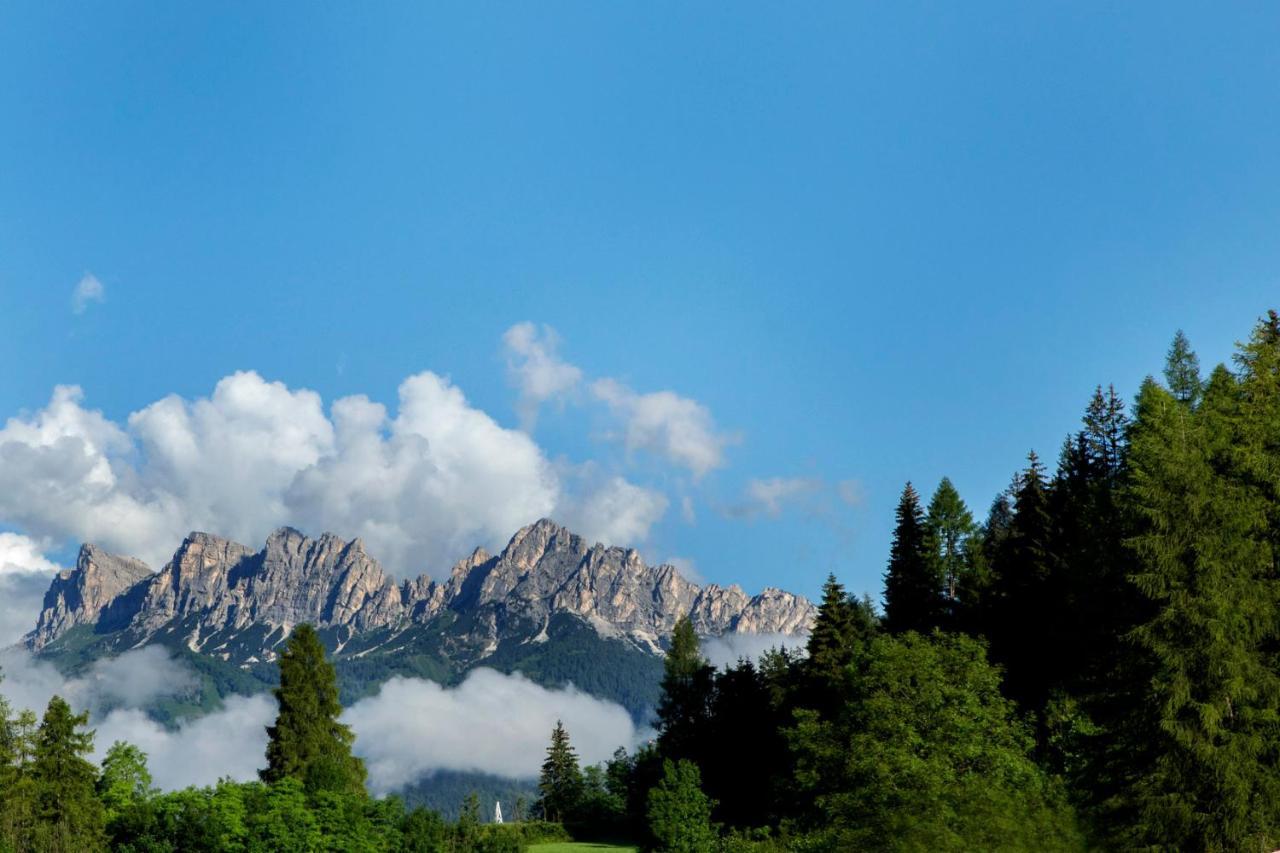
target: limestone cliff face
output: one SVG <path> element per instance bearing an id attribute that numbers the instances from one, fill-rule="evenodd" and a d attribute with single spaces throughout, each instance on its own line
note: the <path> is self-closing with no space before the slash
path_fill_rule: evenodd
<path id="1" fill-rule="evenodd" d="M 134 587 L 152 575 L 150 568 L 139 560 L 110 554 L 93 545 L 85 544 L 80 550 L 75 569 L 63 571 L 57 574 L 45 596 L 37 627 L 32 636 L 32 644 L 39 647 L 70 629 L 83 624 L 97 624 L 112 603 L 121 598 Z"/>
<path id="2" fill-rule="evenodd" d="M 479 548 L 454 567 L 448 580 L 440 584 L 425 576 L 396 585 L 356 539 L 348 542 L 329 534 L 312 539 L 289 527 L 274 531 L 260 551 L 206 533 L 190 533 L 161 572 L 153 573 L 139 561 L 112 556 L 86 544 L 74 571 L 61 573 L 51 586 L 38 625 L 26 642 L 37 650 L 76 625 L 89 624 L 111 629 L 126 627 L 144 638 L 179 625 L 190 647 L 201 650 L 210 637 L 262 625 L 275 644 L 300 622 L 343 629 L 348 637 L 375 629 L 424 623 L 447 611 L 476 615 L 476 646 L 493 649 L 511 624 L 546 626 L 554 614 L 570 614 L 584 619 L 604 635 L 627 638 L 655 652 L 681 615 L 689 613 L 699 633 L 806 633 L 817 611 L 807 599 L 771 588 L 751 598 L 738 587 L 699 586 L 682 577 L 672 565 L 646 566 L 636 550 L 593 545 L 547 519 L 520 529 L 497 558 Z"/>

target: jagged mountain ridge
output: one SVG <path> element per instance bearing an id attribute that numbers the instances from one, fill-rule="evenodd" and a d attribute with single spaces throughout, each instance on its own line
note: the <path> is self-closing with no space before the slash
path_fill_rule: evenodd
<path id="1" fill-rule="evenodd" d="M 78 626 L 92 626 L 96 633 L 120 632 L 135 646 L 161 636 L 181 640 L 189 649 L 244 666 L 272 660 L 275 648 L 298 623 L 309 622 L 329 631 L 336 653 L 357 638 L 376 636 L 384 646 L 409 629 L 450 616 L 466 625 L 454 632 L 454 654 L 472 664 L 494 652 L 503 641 L 542 642 L 553 619 L 567 615 L 586 621 L 602 637 L 621 639 L 654 653 L 679 616 L 688 612 L 700 634 L 751 633 L 806 633 L 817 610 L 805 598 L 771 588 L 751 597 L 736 586 L 697 586 L 669 565 L 647 566 L 636 550 L 592 544 L 546 518 L 519 530 L 499 556 L 478 549 L 456 565 L 444 583 L 424 576 L 396 584 L 358 540 L 346 541 L 329 533 L 312 539 L 289 527 L 274 531 L 260 551 L 208 533 L 190 533 L 163 569 L 154 573 L 140 561 L 109 554 L 92 545 L 83 546 L 75 569 L 58 574 L 49 588 L 37 626 L 25 641 L 37 652 Z M 358 642 L 361 656 L 373 649 Z"/>

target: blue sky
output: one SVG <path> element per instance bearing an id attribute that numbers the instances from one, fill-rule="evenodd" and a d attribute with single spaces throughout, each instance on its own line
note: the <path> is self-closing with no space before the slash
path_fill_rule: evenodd
<path id="1" fill-rule="evenodd" d="M 1270 4 L 810 4 L 457 4 L 96 4 L 7 6 L 0 45 L 0 419 L 44 454 L 29 469 L 2 455 L 0 526 L 32 538 L 57 562 L 85 532 L 146 527 L 129 541 L 151 542 L 190 522 L 218 523 L 238 480 L 211 498 L 183 477 L 218 477 L 230 463 L 182 468 L 158 461 L 160 418 L 128 418 L 172 394 L 191 420 L 224 377 L 252 370 L 263 382 L 316 391 L 326 420 L 334 401 L 360 394 L 387 408 L 380 436 L 393 433 L 400 383 L 429 370 L 502 429 L 494 441 L 514 449 L 522 424 L 561 498 L 490 491 L 469 496 L 480 505 L 517 501 L 480 531 L 424 522 L 438 536 L 485 539 L 525 508 L 549 505 L 605 529 L 631 529 L 648 558 L 688 560 L 706 580 L 816 592 L 830 570 L 856 590 L 878 593 L 898 491 L 908 478 L 927 492 L 947 473 L 979 515 L 1033 447 L 1051 459 L 1097 383 L 1114 382 L 1127 397 L 1159 366 L 1173 330 L 1184 327 L 1206 363 L 1222 360 L 1279 293 L 1280 10 Z M 426 497 L 384 502 L 371 483 L 357 506 L 338 506 L 341 465 L 311 492 L 292 481 L 227 514 L 229 528 L 340 519 L 355 527 L 361 512 L 417 536 L 409 510 L 439 515 Z M 96 477 L 32 437 L 57 385 L 80 386 L 79 411 L 99 411 L 118 433 L 98 443 L 112 477 L 76 515 L 38 502 Z M 504 345 L 504 333 L 527 321 L 546 364 L 576 366 L 578 382 L 545 400 L 532 424 L 519 417 L 521 355 Z M 643 431 L 644 404 L 669 403 L 719 455 L 696 464 L 673 443 L 667 408 Z M 602 519 L 603 491 L 622 478 L 649 514 L 621 527 Z M 73 291 L 91 275 L 102 295 L 73 310 Z M 285 429 L 304 400 L 286 397 L 271 428 Z M 791 500 L 762 501 L 760 484 L 791 484 Z M 437 418 L 426 454 L 452 453 Z M 231 421 L 211 418 L 200 440 L 215 443 Z M 101 490 L 128 491 L 127 513 Z"/>

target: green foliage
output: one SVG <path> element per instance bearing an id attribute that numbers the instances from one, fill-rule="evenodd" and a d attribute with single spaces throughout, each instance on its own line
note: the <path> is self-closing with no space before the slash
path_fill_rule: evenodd
<path id="1" fill-rule="evenodd" d="M 664 756 L 694 758 L 699 754 L 708 722 L 713 688 L 714 670 L 702 655 L 698 639 L 690 619 L 685 615 L 679 618 L 674 627 L 670 646 L 665 657 L 661 697 L 657 710 L 660 747 Z"/>
<path id="2" fill-rule="evenodd" d="M 351 753 L 354 736 L 349 727 L 338 722 L 342 707 L 339 701 L 336 674 L 314 629 L 305 623 L 295 629 L 279 659 L 280 685 L 274 692 L 279 704 L 279 713 L 274 725 L 268 727 L 267 766 L 260 774 L 265 782 L 294 778 L 304 782 L 308 790 L 363 792 L 366 772 L 362 761 Z"/>
<path id="3" fill-rule="evenodd" d="M 62 698 L 55 696 L 50 701 L 36 735 L 34 758 L 30 766 L 35 803 L 34 847 L 44 853 L 81 853 L 105 848 L 105 824 L 102 804 L 96 794 L 97 769 L 84 757 L 93 751 L 93 733 L 83 729 L 88 720 L 88 713 L 76 715 Z"/>
<path id="4" fill-rule="evenodd" d="M 885 629 L 897 633 L 911 630 L 928 631 L 942 624 L 944 610 L 942 569 L 938 561 L 929 559 L 925 518 L 917 492 L 909 481 L 904 488 L 896 510 L 896 523 L 885 581 Z"/>
<path id="5" fill-rule="evenodd" d="M 870 602 L 860 602 L 851 598 L 832 573 L 824 584 L 822 597 L 806 649 L 807 655 L 802 667 L 802 703 L 823 713 L 832 714 L 844 699 L 848 668 L 859 645 L 874 632 L 877 622 Z"/>
<path id="6" fill-rule="evenodd" d="M 942 584 L 943 610 L 942 621 L 949 626 L 955 623 L 960 592 L 971 569 L 972 550 L 969 543 L 976 530 L 972 515 L 949 478 L 943 477 L 930 500 L 925 520 L 925 550 L 928 560 L 934 565 L 928 576 L 941 578 Z"/>
<path id="7" fill-rule="evenodd" d="M 876 638 L 857 665 L 850 711 L 839 723 L 821 720 L 811 712 L 800 712 L 793 737 L 797 755 L 797 783 L 816 793 L 826 830 L 833 832 L 840 849 L 937 850 L 1011 849 L 1070 850 L 1082 846 L 1061 790 L 1034 764 L 1030 735 L 1016 719 L 1013 705 L 1000 694 L 999 672 L 988 664 L 981 643 L 960 635 L 936 634 L 931 638 L 909 633 L 901 636 Z"/>
<path id="8" fill-rule="evenodd" d="M 1142 389 L 1132 441 L 1130 501 L 1136 516 L 1136 534 L 1131 540 L 1139 565 L 1133 581 L 1153 607 L 1153 615 L 1132 633 L 1150 676 L 1143 689 L 1131 695 L 1131 712 L 1123 721 L 1126 748 L 1118 765 L 1128 783 L 1111 803 L 1111 818 L 1124 821 L 1116 835 L 1126 843 L 1219 850 L 1272 848 L 1280 838 L 1280 675 L 1276 653 L 1280 639 L 1280 580 L 1277 576 L 1277 532 L 1280 528 L 1280 333 L 1273 313 L 1239 352 L 1240 377 L 1216 369 L 1195 409 L 1151 380 Z"/>
<path id="9" fill-rule="evenodd" d="M 583 780 L 576 754 L 570 743 L 568 734 L 561 722 L 557 720 L 542 768 L 539 783 L 540 798 L 538 804 L 539 812 L 550 821 L 562 821 L 573 816 L 581 802 L 583 794 Z"/>
<path id="10" fill-rule="evenodd" d="M 1199 400 L 1203 389 L 1200 374 L 1199 360 L 1182 330 L 1178 330 L 1167 354 L 1164 375 L 1168 388 L 1174 397 L 1185 405 L 1194 407 Z"/>
<path id="11" fill-rule="evenodd" d="M 666 853 L 712 853 L 716 843 L 716 833 L 711 824 L 712 803 L 701 790 L 700 774 L 696 764 L 686 761 L 673 762 L 669 760 L 664 762 L 662 780 L 649 792 L 647 813 L 650 833 L 657 843 L 657 849 Z"/>
<path id="12" fill-rule="evenodd" d="M 97 783 L 97 792 L 105 810 L 106 821 L 109 825 L 126 812 L 148 801 L 156 793 L 152 786 L 152 778 L 147 766 L 146 755 L 137 747 L 122 741 L 116 741 L 109 749 L 102 763 L 101 774 Z"/>

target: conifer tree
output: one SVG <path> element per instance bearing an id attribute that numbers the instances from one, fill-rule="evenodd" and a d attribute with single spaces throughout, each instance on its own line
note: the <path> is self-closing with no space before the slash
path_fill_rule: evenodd
<path id="1" fill-rule="evenodd" d="M 1036 454 L 1032 451 L 1028 457 L 1028 466 L 1018 479 L 1013 504 L 1014 515 L 1007 534 L 992 556 L 992 584 L 989 622 L 985 627 L 991 646 L 991 657 L 1006 668 L 1008 694 L 1029 709 L 1041 709 L 1047 696 L 1066 626 L 1061 624 L 1062 614 L 1063 579 L 1056 569 L 1053 550 L 1054 526 L 1049 507 L 1044 468 Z"/>
<path id="2" fill-rule="evenodd" d="M 50 853 L 81 853 L 105 849 L 105 827 L 103 811 L 95 789 L 97 770 L 86 758 L 93 750 L 93 732 L 82 729 L 88 723 L 88 714 L 75 715 L 68 704 L 55 695 L 50 701 L 37 732 L 34 758 L 31 769 L 36 805 L 35 848 Z"/>
<path id="3" fill-rule="evenodd" d="M 671 644 L 664 661 L 664 673 L 661 685 L 662 693 L 657 710 L 660 749 L 664 757 L 698 760 L 703 744 L 702 736 L 709 716 L 714 684 L 714 670 L 702 655 L 698 638 L 690 618 L 685 614 L 678 619 L 673 629 Z"/>
<path id="4" fill-rule="evenodd" d="M 848 668 L 861 644 L 867 641 L 877 628 L 877 619 L 870 601 L 859 601 L 852 598 L 831 573 L 824 585 L 822 597 L 806 648 L 806 656 L 800 666 L 801 683 L 794 686 L 799 692 L 792 698 L 799 706 L 814 709 L 824 716 L 835 714 L 844 701 L 849 674 Z"/>
<path id="5" fill-rule="evenodd" d="M 546 820 L 562 822 L 573 817 L 583 794 L 583 781 L 577 756 L 570 743 L 569 736 L 561 721 L 557 721 L 541 771 L 539 786 L 540 798 L 537 806 Z"/>
<path id="6" fill-rule="evenodd" d="M 1199 361 L 1183 331 L 1179 328 L 1167 353 L 1164 375 L 1168 388 L 1175 398 L 1186 405 L 1194 407 L 1198 402 L 1202 392 Z"/>
<path id="7" fill-rule="evenodd" d="M 337 721 L 343 709 L 340 704 L 335 670 L 325 657 L 325 651 L 313 626 L 304 623 L 295 629 L 279 659 L 280 685 L 274 692 L 280 708 L 275 724 L 268 728 L 267 767 L 259 773 L 264 782 L 273 782 L 290 777 L 303 781 L 309 790 L 327 790 L 363 793 L 366 771 L 363 762 L 352 754 L 354 735 L 348 726 Z"/>
<path id="8" fill-rule="evenodd" d="M 976 530 L 972 515 L 949 479 L 944 475 L 930 501 L 925 522 L 927 556 L 936 565 L 930 575 L 941 577 L 944 609 L 944 620 L 948 627 L 955 624 L 959 594 L 970 565 L 971 551 L 967 542 Z"/>
<path id="9" fill-rule="evenodd" d="M 15 853 L 25 853 L 33 849 L 38 816 L 36 786 L 32 770 L 35 759 L 38 728 L 38 720 L 33 711 L 23 710 L 10 723 L 12 758 L 0 781 L 0 841 L 6 841 Z"/>
<path id="10" fill-rule="evenodd" d="M 1083 434 L 1090 462 L 1102 477 L 1109 480 L 1119 475 L 1124 454 L 1124 445 L 1128 422 L 1124 403 L 1110 384 L 1104 394 L 1100 385 L 1096 390 L 1084 416 L 1085 428 Z"/>
<path id="11" fill-rule="evenodd" d="M 1280 436 L 1280 323 L 1263 321 L 1238 358 L 1243 373 L 1239 381 L 1223 368 L 1215 370 L 1195 411 L 1150 380 L 1142 388 L 1130 453 L 1131 503 L 1139 527 L 1132 541 L 1139 564 L 1133 581 L 1152 606 L 1153 615 L 1132 633 L 1151 673 L 1131 695 L 1130 713 L 1123 717 L 1123 767 L 1109 772 L 1128 787 L 1109 803 L 1120 825 L 1119 844 L 1207 850 L 1272 849 L 1280 838 L 1280 685 L 1276 656 L 1280 633 L 1276 615 L 1280 600 L 1275 559 L 1277 446 Z"/>
<path id="12" fill-rule="evenodd" d="M 938 565 L 927 557 L 925 519 L 918 494 L 909 481 L 904 488 L 896 512 L 896 523 L 885 581 L 885 628 L 892 633 L 911 631 L 928 632 L 941 624 L 943 611 L 943 588 Z"/>

